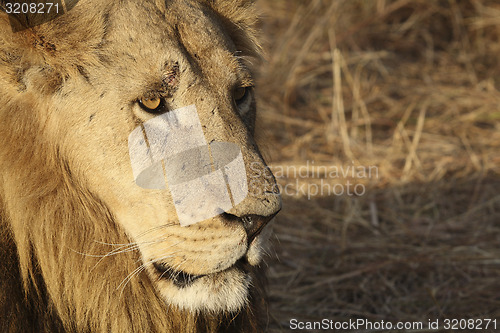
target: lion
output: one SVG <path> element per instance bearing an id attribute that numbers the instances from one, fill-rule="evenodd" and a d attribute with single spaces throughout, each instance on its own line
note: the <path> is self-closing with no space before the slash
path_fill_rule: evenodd
<path id="1" fill-rule="evenodd" d="M 79 0 L 71 10 L 40 24 L 30 24 L 30 15 L 24 16 L 25 29 L 12 29 L 16 16 L 0 13 L 0 332 L 264 332 L 268 319 L 262 261 L 271 232 L 270 223 L 281 208 L 279 192 L 254 138 L 256 110 L 254 80 L 261 53 L 256 31 L 256 12 L 252 0 Z M 132 133 L 142 135 L 147 124 L 156 121 L 170 121 L 174 113 L 195 110 L 198 118 L 193 120 L 206 145 L 197 147 L 212 149 L 206 175 L 225 169 L 224 179 L 229 182 L 231 169 L 214 163 L 214 146 L 223 156 L 229 146 L 241 159 L 239 184 L 227 183 L 222 187 L 231 198 L 229 209 L 215 206 L 217 213 L 182 225 L 173 185 L 184 187 L 165 175 L 165 188 L 141 186 L 135 173 L 131 142 Z M 191 186 L 186 196 L 195 195 L 201 207 L 191 199 L 189 209 L 204 214 L 204 204 L 218 205 L 218 195 L 198 195 Z M 160 148 L 177 149 L 189 136 L 177 131 L 164 146 L 154 142 Z M 181 173 L 191 165 L 178 158 L 169 171 Z M 172 164 L 166 154 L 158 164 L 160 173 Z M 235 190 L 248 189 L 243 198 L 236 200 Z M 209 188 L 214 184 L 200 182 Z"/>

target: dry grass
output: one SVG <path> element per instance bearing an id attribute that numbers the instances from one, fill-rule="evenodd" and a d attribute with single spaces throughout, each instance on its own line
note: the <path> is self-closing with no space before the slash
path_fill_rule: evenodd
<path id="1" fill-rule="evenodd" d="M 493 0 L 450 0 L 442 1 L 412 0 L 260 0 L 267 58 L 259 83 L 260 126 L 265 132 L 269 158 L 282 186 L 288 185 L 283 208 L 276 223 L 276 259 L 270 265 L 270 291 L 273 314 L 270 332 L 288 331 L 290 318 L 305 320 L 364 318 L 372 320 L 411 321 L 451 318 L 497 318 L 500 327 L 500 4 Z M 314 190 L 318 186 L 347 185 L 348 181 L 366 190 L 362 195 L 307 195 L 293 188 Z M 376 167 L 378 174 L 371 177 L 332 175 L 327 172 L 354 167 Z M 287 168 L 303 171 L 301 175 L 282 172 Z"/>

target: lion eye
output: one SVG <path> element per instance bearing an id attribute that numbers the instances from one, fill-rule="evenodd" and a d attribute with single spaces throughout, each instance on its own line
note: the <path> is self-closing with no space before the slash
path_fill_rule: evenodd
<path id="1" fill-rule="evenodd" d="M 233 98 L 236 105 L 240 111 L 240 112 L 244 113 L 248 111 L 250 109 L 252 101 L 252 87 L 237 87 L 233 92 Z"/>
<path id="2" fill-rule="evenodd" d="M 147 112 L 152 113 L 161 113 L 164 105 L 163 101 L 161 98 L 157 98 L 149 99 L 143 98 L 138 101 L 138 102 L 142 109 L 143 109 Z"/>
<path id="3" fill-rule="evenodd" d="M 234 96 L 233 96 L 235 101 L 237 102 L 245 97 L 245 96 L 247 92 L 247 87 L 238 87 L 240 88 L 236 88 L 234 92 Z"/>

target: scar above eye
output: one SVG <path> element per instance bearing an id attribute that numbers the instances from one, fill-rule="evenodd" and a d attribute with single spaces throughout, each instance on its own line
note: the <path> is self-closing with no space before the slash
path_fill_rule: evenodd
<path id="1" fill-rule="evenodd" d="M 176 88 L 179 82 L 179 67 L 178 63 L 174 63 L 176 64 L 166 64 L 164 74 L 163 72 L 162 78 L 162 82 L 164 89 L 171 90 Z"/>

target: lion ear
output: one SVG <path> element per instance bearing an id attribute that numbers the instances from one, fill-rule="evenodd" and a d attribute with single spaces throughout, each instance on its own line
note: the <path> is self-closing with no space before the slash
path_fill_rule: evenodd
<path id="1" fill-rule="evenodd" d="M 262 52 L 262 51 L 258 41 L 256 27 L 258 20 L 258 15 L 256 6 L 254 6 L 255 0 L 207 0 L 211 7 L 221 16 L 223 23 L 227 25 L 232 38 L 235 43 L 238 50 L 259 60 Z"/>
<path id="2" fill-rule="evenodd" d="M 255 0 L 208 0 L 208 1 L 212 8 L 221 14 L 234 22 L 244 22 L 245 20 L 251 22 L 255 22 L 257 17 L 254 6 Z"/>
<path id="3" fill-rule="evenodd" d="M 20 12 L 18 13 L 12 13 L 8 14 L 9 21 L 12 31 L 15 33 L 37 26 L 46 22 L 52 19 L 48 15 L 44 17 L 35 14 L 25 13 Z M 4 12 L 8 9 L 2 8 Z"/>
<path id="4" fill-rule="evenodd" d="M 89 2 L 73 0 L 54 0 L 53 3 L 65 3 L 64 12 L 60 11 L 58 16 L 45 22 L 41 22 L 39 17 L 20 15 L 12 15 L 5 13 L 7 0 L 0 0 L 0 6 L 4 6 L 0 13 L 0 60 L 2 52 L 8 52 L 7 56 L 16 55 L 13 61 L 24 62 L 24 67 L 27 63 L 44 67 L 50 67 L 63 72 L 65 77 L 69 74 L 78 74 L 78 68 L 83 64 L 95 64 L 100 62 L 98 50 L 106 33 L 108 17 L 113 4 L 107 1 Z M 90 10 L 90 6 L 98 7 Z"/>

